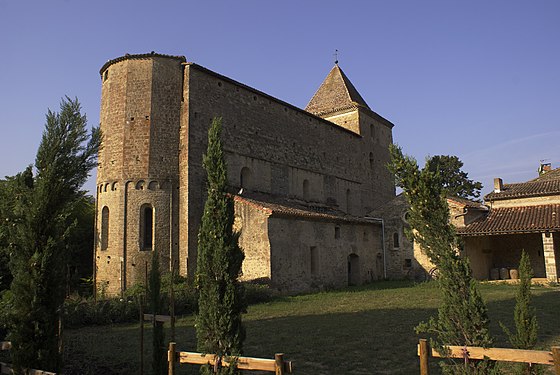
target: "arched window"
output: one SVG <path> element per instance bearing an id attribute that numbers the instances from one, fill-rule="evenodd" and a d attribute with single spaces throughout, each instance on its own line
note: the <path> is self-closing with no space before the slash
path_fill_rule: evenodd
<path id="1" fill-rule="evenodd" d="M 241 168 L 240 179 L 240 185 L 242 188 L 249 189 L 251 188 L 251 180 L 252 174 L 250 169 L 246 167 Z"/>
<path id="2" fill-rule="evenodd" d="M 140 218 L 140 241 L 141 239 L 140 248 L 141 250 L 146 251 L 152 250 L 153 243 L 154 229 L 154 210 L 152 206 L 148 204 L 146 204 L 141 207 Z"/>
<path id="3" fill-rule="evenodd" d="M 109 226 L 109 209 L 106 205 L 102 208 L 101 219 L 101 250 L 107 250 L 108 246 Z"/>
<path id="4" fill-rule="evenodd" d="M 303 199 L 307 201 L 309 200 L 309 182 L 306 178 L 303 182 Z"/>
<path id="5" fill-rule="evenodd" d="M 393 235 L 393 247 L 395 248 L 399 248 L 400 246 L 399 238 L 399 234 L 395 232 Z"/>

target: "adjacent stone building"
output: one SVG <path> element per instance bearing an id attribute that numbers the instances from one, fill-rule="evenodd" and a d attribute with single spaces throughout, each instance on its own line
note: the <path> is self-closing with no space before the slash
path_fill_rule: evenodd
<path id="1" fill-rule="evenodd" d="M 487 213 L 463 228 L 459 228 L 458 232 L 464 239 L 466 255 L 470 258 L 474 276 L 481 279 L 496 278 L 490 271 L 500 269 L 518 269 L 521 251 L 525 250 L 529 255 L 535 278 L 545 278 L 556 282 L 560 274 L 560 169 L 550 170 L 549 166 L 541 169 L 540 176 L 527 182 L 521 183 L 504 184 L 500 178 L 495 179 L 494 191 L 485 196 L 485 202 L 489 209 Z"/>
<path id="2" fill-rule="evenodd" d="M 509 271 L 518 269 L 522 249 L 528 253 L 535 277 L 557 281 L 560 274 L 560 169 L 541 168 L 541 175 L 533 180 L 522 183 L 504 184 L 500 178 L 495 179 L 494 191 L 486 195 L 484 204 L 454 197 L 447 198 L 450 214 L 450 222 L 456 227 L 457 233 L 462 239 L 461 253 L 469 258 L 474 277 L 481 280 L 509 278 Z M 403 194 L 399 194 L 395 199 L 373 211 L 370 215 L 384 217 L 384 232 L 387 269 L 387 278 L 401 278 L 426 279 L 435 268 L 418 245 L 410 242 L 404 234 L 407 228 L 406 215 L 409 207 Z"/>
<path id="3" fill-rule="evenodd" d="M 389 158 L 388 146 L 392 141 L 392 123 L 371 110 L 338 65 L 334 66 L 305 109 L 301 109 L 191 62 L 182 57 L 151 53 L 138 55 L 126 55 L 107 62 L 101 69 L 102 88 L 100 125 L 104 136 L 99 158 L 97 181 L 97 206 L 95 264 L 97 288 L 109 294 L 118 294 L 136 283 L 145 282 L 145 270 L 154 250 L 158 249 L 164 269 L 176 269 L 181 275 L 192 276 L 196 269 L 197 235 L 206 193 L 206 177 L 201 160 L 207 144 L 207 129 L 215 116 L 223 118 L 223 137 L 230 189 L 235 198 L 236 226 L 241 232 L 240 242 L 246 257 L 243 267 L 243 279 L 263 281 L 280 290 L 291 292 L 361 283 L 382 278 L 386 272 L 383 245 L 382 221 L 365 215 L 395 197 L 393 179 L 386 168 Z"/>

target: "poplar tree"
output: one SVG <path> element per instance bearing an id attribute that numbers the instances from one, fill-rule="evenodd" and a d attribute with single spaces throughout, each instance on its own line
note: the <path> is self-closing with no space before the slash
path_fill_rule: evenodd
<path id="1" fill-rule="evenodd" d="M 152 262 L 149 276 L 148 295 L 149 307 L 153 315 L 162 314 L 161 277 L 159 258 L 157 250 L 152 253 Z M 165 356 L 166 352 L 165 345 L 165 336 L 163 322 L 159 322 L 154 319 L 153 322 L 153 338 L 152 342 L 153 346 L 152 375 L 160 375 L 167 374 L 167 360 Z"/>
<path id="2" fill-rule="evenodd" d="M 414 158 L 404 155 L 398 146 L 392 145 L 390 149 L 391 161 L 389 168 L 395 175 L 397 185 L 402 188 L 410 206 L 408 219 L 411 229 L 407 234 L 419 245 L 439 271 L 438 281 L 443 300 L 437 315 L 417 327 L 417 332 L 426 332 L 434 335 L 432 345 L 441 350 L 448 345 L 489 347 L 492 342 L 489 332 L 489 321 L 487 315 L 487 309 L 477 289 L 476 283 L 472 276 L 468 259 L 460 256 L 458 249 L 460 245 L 458 237 L 449 220 L 449 210 L 446 199 L 446 191 L 440 172 L 431 170 L 429 165 L 420 170 Z M 452 366 L 444 363 L 443 371 L 449 373 L 482 373 L 489 363 L 461 360 L 462 365 Z"/>
<path id="3" fill-rule="evenodd" d="M 100 132 L 96 127 L 89 134 L 86 128 L 86 116 L 81 113 L 81 107 L 77 99 L 66 98 L 62 100 L 59 113 L 47 111 L 45 128 L 34 164 L 35 175 L 29 167 L 23 178 L 25 183 L 19 184 L 18 195 L 10 221 L 8 236 L 11 256 L 10 268 L 13 276 L 11 291 L 13 298 L 8 327 L 12 348 L 10 352 L 16 373 L 22 373 L 22 368 L 33 368 L 59 373 L 62 366 L 61 343 L 61 311 L 65 295 L 65 277 L 72 233 L 76 226 L 76 221 L 72 214 L 76 205 L 85 194 L 81 189 L 95 163 L 100 140 Z"/>
<path id="4" fill-rule="evenodd" d="M 244 309 L 243 292 L 239 279 L 244 255 L 238 244 L 239 234 L 233 231 L 234 213 L 233 200 L 226 192 L 227 182 L 226 166 L 221 138 L 222 125 L 221 118 L 214 118 L 208 133 L 208 147 L 203 159 L 203 165 L 207 173 L 207 197 L 198 238 L 198 253 L 196 279 L 199 296 L 199 312 L 195 322 L 199 352 L 215 354 L 219 357 L 234 357 L 242 354 L 242 346 L 245 336 L 245 330 L 241 321 L 241 314 Z M 235 366 L 222 368 L 203 366 L 200 374 L 230 374 L 237 373 Z"/>

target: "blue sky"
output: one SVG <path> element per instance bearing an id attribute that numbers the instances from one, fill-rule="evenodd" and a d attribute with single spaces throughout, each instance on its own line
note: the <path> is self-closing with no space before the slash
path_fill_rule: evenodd
<path id="1" fill-rule="evenodd" d="M 52 0 L 46 1 L 0 0 L 0 127 L 0 176 L 15 174 L 33 161 L 41 135 L 47 108 L 57 110 L 63 95 L 79 98 L 92 126 L 99 122 L 100 85 L 99 69 L 106 61 L 128 53 L 155 52 L 185 56 L 192 61 L 300 107 L 304 107 L 333 65 L 333 50 L 339 49 L 340 65 L 372 109 L 394 123 L 393 140 L 421 162 L 429 155 L 448 154 L 460 156 L 471 178 L 482 181 L 488 193 L 494 177 L 502 177 L 505 182 L 524 181 L 534 177 L 540 160 L 560 166 L 560 0 L 504 1 L 405 0 L 383 1 L 236 1 Z"/>

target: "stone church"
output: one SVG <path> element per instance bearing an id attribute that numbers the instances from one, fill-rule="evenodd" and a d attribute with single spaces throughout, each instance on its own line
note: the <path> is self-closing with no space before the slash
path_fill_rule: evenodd
<path id="1" fill-rule="evenodd" d="M 212 119 L 217 116 L 223 119 L 223 142 L 228 170 L 228 182 L 235 200 L 236 228 L 241 231 L 240 244 L 245 253 L 242 279 L 260 281 L 287 293 L 357 284 L 386 277 L 383 221 L 367 214 L 395 197 L 394 182 L 386 167 L 390 157 L 388 147 L 392 142 L 392 123 L 372 110 L 336 63 L 304 110 L 178 56 L 153 53 L 127 55 L 108 61 L 100 70 L 102 85 L 100 127 L 104 135 L 97 175 L 95 274 L 97 289 L 115 295 L 144 280 L 145 270 L 155 249 L 160 254 L 162 267 L 192 278 L 196 270 L 197 236 L 206 194 L 206 176 L 201 160 L 207 146 L 207 132 Z"/>

